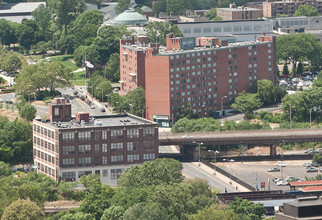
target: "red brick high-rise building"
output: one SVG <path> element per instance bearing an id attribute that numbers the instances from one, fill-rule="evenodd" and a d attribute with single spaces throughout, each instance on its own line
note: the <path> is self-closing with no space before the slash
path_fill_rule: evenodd
<path id="1" fill-rule="evenodd" d="M 223 41 L 218 41 L 217 37 L 183 38 L 177 38 L 170 34 L 166 38 L 166 49 L 154 43 L 150 45 L 147 37 L 138 37 L 135 43 L 133 39 L 129 40 L 121 40 L 120 49 L 120 56 L 121 94 L 125 94 L 138 86 L 142 86 L 146 92 L 146 118 L 152 120 L 171 121 L 175 121 L 179 113 L 178 110 L 180 106 L 185 106 L 190 103 L 195 112 L 200 116 L 207 116 L 210 114 L 220 114 L 221 106 L 228 107 L 237 95 L 244 90 L 250 92 L 258 79 L 268 79 L 276 83 L 276 38 L 272 36 L 260 36 L 257 41 L 230 43 Z"/>

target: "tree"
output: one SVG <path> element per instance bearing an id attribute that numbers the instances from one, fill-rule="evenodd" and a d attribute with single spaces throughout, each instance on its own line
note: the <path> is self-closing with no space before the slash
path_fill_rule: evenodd
<path id="1" fill-rule="evenodd" d="M 302 62 L 299 62 L 298 64 L 296 73 L 298 74 L 302 74 L 304 70 Z"/>
<path id="2" fill-rule="evenodd" d="M 150 40 L 151 42 L 155 41 L 161 44 L 161 45 L 165 45 L 166 43 L 166 34 L 173 33 L 177 37 L 183 37 L 183 35 L 178 27 L 174 25 L 170 22 L 163 23 L 159 22 L 152 22 L 145 26 L 144 29 L 146 32 L 146 34 Z"/>
<path id="3" fill-rule="evenodd" d="M 287 63 L 284 63 L 283 67 L 282 74 L 286 76 L 289 75 L 289 72 Z"/>
<path id="4" fill-rule="evenodd" d="M 121 219 L 121 218 L 123 215 L 125 211 L 123 207 L 121 206 L 112 206 L 110 207 L 104 211 L 104 212 L 100 220 L 117 220 Z"/>
<path id="5" fill-rule="evenodd" d="M 3 70 L 9 72 L 9 73 L 13 73 L 20 69 L 21 69 L 22 65 L 22 61 L 20 57 L 14 52 L 12 51 L 8 51 L 5 55 L 0 61 L 0 65 Z"/>
<path id="6" fill-rule="evenodd" d="M 262 102 L 264 106 L 270 105 L 274 103 L 275 102 L 274 85 L 272 81 L 265 79 L 263 80 L 258 80 L 257 83 L 257 90 L 258 96 Z"/>
<path id="7" fill-rule="evenodd" d="M 259 99 L 257 94 L 253 94 L 247 93 L 244 91 L 242 93 L 237 96 L 233 104 L 231 106 L 237 110 L 245 114 L 245 118 L 251 118 L 253 114 L 253 111 L 262 106 L 263 104 L 260 99 Z"/>
<path id="8" fill-rule="evenodd" d="M 9 176 L 12 172 L 11 168 L 10 168 L 9 164 L 4 163 L 6 162 L 0 161 L 0 178 L 3 177 Z"/>
<path id="9" fill-rule="evenodd" d="M 209 20 L 221 20 L 221 17 L 218 17 L 217 14 L 217 9 L 215 8 L 213 8 L 211 9 L 205 13 L 205 17 L 209 18 Z"/>
<path id="10" fill-rule="evenodd" d="M 41 209 L 34 203 L 26 200 L 18 200 L 14 202 L 11 205 L 6 208 L 1 218 L 1 220 L 18 220 L 27 219 L 40 220 L 45 219 L 45 216 Z"/>
<path id="11" fill-rule="evenodd" d="M 302 5 L 295 11 L 294 16 L 317 16 L 319 15 L 317 9 L 315 7 L 308 5 Z"/>
<path id="12" fill-rule="evenodd" d="M 322 163 L 322 155 L 318 153 L 314 155 L 312 161 L 313 162 L 315 162 Z"/>
<path id="13" fill-rule="evenodd" d="M 141 87 L 137 87 L 137 88 L 129 92 L 128 93 L 125 97 L 125 103 L 128 107 L 129 106 L 128 112 L 135 115 L 140 116 L 144 113 L 145 107 L 145 92 L 143 88 Z"/>
<path id="14" fill-rule="evenodd" d="M 43 4 L 40 4 L 32 13 L 32 15 L 42 36 L 47 40 L 51 39 L 50 38 L 50 33 L 51 17 L 52 15 L 50 10 L 49 7 L 48 7 Z"/>
<path id="15" fill-rule="evenodd" d="M 117 6 L 115 8 L 116 13 L 119 14 L 123 12 L 129 8 L 130 0 L 118 0 Z"/>
<path id="16" fill-rule="evenodd" d="M 35 44 L 40 41 L 44 40 L 44 39 L 36 24 L 37 23 L 33 20 L 23 20 L 21 24 L 17 29 L 16 31 L 16 35 L 18 40 L 18 42 L 24 49 L 29 50 L 31 46 L 31 45 Z"/>
<path id="17" fill-rule="evenodd" d="M 167 15 L 183 15 L 184 11 L 185 13 L 184 0 L 166 0 L 166 11 Z"/>
<path id="18" fill-rule="evenodd" d="M 198 116 L 196 112 L 192 109 L 190 102 L 187 102 L 189 103 L 185 106 L 179 106 L 179 111 L 178 109 L 179 115 L 177 119 L 178 120 L 182 118 L 193 119 L 199 118 L 198 117 Z"/>
<path id="19" fill-rule="evenodd" d="M 239 214 L 236 214 L 232 209 L 226 208 L 222 206 L 216 204 L 212 206 L 204 209 L 197 213 L 189 216 L 189 220 L 248 220 L 247 216 Z"/>
<path id="20" fill-rule="evenodd" d="M 107 66 L 105 70 L 106 78 L 113 82 L 118 82 L 120 79 L 120 58 L 119 53 L 115 53 L 111 55 L 107 63 L 106 64 Z"/>
<path id="21" fill-rule="evenodd" d="M 29 104 L 25 104 L 21 109 L 19 112 L 19 113 L 21 116 L 21 117 L 25 118 L 29 121 L 32 121 L 36 116 L 37 110 L 33 105 Z"/>
<path id="22" fill-rule="evenodd" d="M 75 49 L 79 46 L 79 42 L 77 40 L 75 35 L 71 34 L 69 35 L 65 35 L 60 38 L 57 43 L 57 46 L 61 53 L 66 54 L 73 54 Z"/>
<path id="23" fill-rule="evenodd" d="M 95 220 L 95 218 L 90 214 L 85 213 L 81 212 L 78 212 L 74 213 L 70 213 L 65 215 L 60 218 L 60 220 Z"/>
<path id="24" fill-rule="evenodd" d="M 322 45 L 314 35 L 302 33 L 300 34 L 292 34 L 280 36 L 277 40 L 277 57 L 285 61 L 290 61 L 293 65 L 293 73 L 295 73 L 296 67 L 296 63 L 301 60 L 307 60 L 311 61 L 315 65 L 320 66 L 322 62 L 320 58 L 322 55 Z"/>
<path id="25" fill-rule="evenodd" d="M 12 25 L 12 23 L 4 19 L 1 19 L 0 22 L 0 32 L 1 44 L 9 46 L 11 45 L 9 44 L 16 43 L 17 38 L 16 40 L 14 25 Z"/>
<path id="26" fill-rule="evenodd" d="M 126 210 L 122 218 L 124 220 L 133 220 L 140 219 L 159 220 L 165 220 L 169 219 L 169 217 L 165 208 L 163 207 L 158 203 L 157 203 L 151 202 L 153 203 L 139 203 L 135 204 Z"/>
<path id="27" fill-rule="evenodd" d="M 68 27 L 71 23 L 80 13 L 84 12 L 85 8 L 85 4 L 84 0 L 48 0 L 48 3 L 49 7 L 54 15 L 54 19 L 60 27 L 64 27 L 64 35 L 68 35 Z"/>
<path id="28" fill-rule="evenodd" d="M 316 79 L 316 80 L 313 81 L 313 86 L 318 87 L 322 87 L 322 71 L 320 71 Z"/>
<path id="29" fill-rule="evenodd" d="M 229 204 L 229 208 L 233 209 L 235 213 L 241 214 L 245 214 L 249 216 L 251 220 L 261 220 L 263 215 L 265 214 L 265 209 L 262 203 L 259 203 L 255 204 L 245 199 L 244 199 L 237 197 L 236 197 L 234 201 Z"/>
<path id="30" fill-rule="evenodd" d="M 120 187 L 140 187 L 152 185 L 168 184 L 177 183 L 181 182 L 182 177 L 181 173 L 182 167 L 181 163 L 173 159 L 157 159 L 154 161 L 147 161 L 142 164 L 144 165 L 135 165 L 128 169 L 124 171 L 119 179 L 118 183 Z"/>
<path id="31" fill-rule="evenodd" d="M 28 199 L 31 201 L 36 203 L 39 207 L 43 207 L 45 201 L 45 197 L 44 193 L 39 185 L 34 183 L 30 184 L 24 183 L 18 187 L 18 192 L 20 199 Z"/>

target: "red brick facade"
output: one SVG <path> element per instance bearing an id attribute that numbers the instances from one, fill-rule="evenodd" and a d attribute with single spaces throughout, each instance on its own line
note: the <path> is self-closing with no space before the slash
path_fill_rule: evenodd
<path id="1" fill-rule="evenodd" d="M 145 68 L 144 76 L 145 80 L 146 102 L 146 117 L 151 120 L 156 116 L 162 115 L 167 117 L 176 121 L 179 106 L 185 106 L 189 102 L 194 110 L 201 116 L 206 116 L 219 112 L 222 100 L 224 107 L 228 107 L 237 95 L 244 90 L 250 92 L 258 79 L 268 79 L 276 83 L 276 66 L 275 37 L 266 36 L 260 37 L 257 42 L 249 42 L 235 43 L 227 45 L 227 42 L 220 42 L 215 38 L 193 38 L 194 42 L 189 38 L 173 38 L 170 34 L 167 37 L 167 48 L 153 54 L 146 44 L 143 61 Z M 121 45 L 121 52 L 130 50 L 129 48 L 137 49 L 136 45 Z M 126 71 L 121 77 L 125 76 L 125 80 L 132 77 Z M 121 90 L 125 88 L 129 92 L 128 87 L 121 87 Z M 123 90 L 121 94 L 126 94 Z M 228 98 L 221 99 L 225 96 Z"/>

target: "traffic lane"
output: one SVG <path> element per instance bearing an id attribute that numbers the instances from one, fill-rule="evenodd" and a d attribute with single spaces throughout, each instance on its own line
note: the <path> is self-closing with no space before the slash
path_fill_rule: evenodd
<path id="1" fill-rule="evenodd" d="M 180 152 L 176 147 L 175 145 L 171 145 L 169 146 L 159 146 L 159 153 L 166 153 L 175 154 L 179 154 Z"/>
<path id="2" fill-rule="evenodd" d="M 211 187 L 215 187 L 217 189 L 221 192 L 225 192 L 225 188 L 227 191 L 228 192 L 239 192 L 235 188 L 228 184 L 227 184 L 214 176 L 213 175 L 208 173 L 202 169 L 193 165 L 190 163 L 182 163 L 183 165 L 183 171 L 182 169 L 183 174 L 189 176 L 187 177 L 195 178 L 199 178 L 207 181 L 208 183 Z"/>
<path id="3" fill-rule="evenodd" d="M 277 167 L 276 164 L 280 161 L 271 161 L 249 162 L 217 163 L 218 166 L 228 172 L 251 185 L 255 187 L 257 183 L 260 189 L 260 182 L 264 181 L 266 189 L 268 188 L 268 178 L 270 181 L 270 190 L 290 190 L 290 186 L 277 186 L 272 180 L 275 178 L 282 178 L 282 174 L 284 180 L 287 176 L 291 176 L 305 181 L 305 177 L 314 177 L 320 173 L 318 172 L 312 173 L 308 173 L 304 170 L 307 169 L 302 165 L 306 162 L 312 162 L 305 159 L 305 161 L 283 161 L 287 166 L 280 169 L 282 170 L 278 172 L 268 172 L 267 170 L 270 168 Z"/>

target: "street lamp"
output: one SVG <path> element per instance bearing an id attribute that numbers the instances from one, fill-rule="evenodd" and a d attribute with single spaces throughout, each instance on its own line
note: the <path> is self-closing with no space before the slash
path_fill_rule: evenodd
<path id="1" fill-rule="evenodd" d="M 233 159 L 223 159 L 223 161 L 231 162 L 235 162 L 234 161 Z M 232 184 L 231 175 L 231 170 L 229 167 L 230 171 L 230 180 L 229 184 Z"/>
<path id="2" fill-rule="evenodd" d="M 198 145 L 199 155 L 198 159 L 199 158 L 198 160 L 199 162 L 198 166 L 201 166 L 201 152 L 200 148 L 202 148 L 199 146 L 203 145 L 203 142 L 198 143 L 200 142 L 193 142 L 193 143 Z"/>
<path id="3" fill-rule="evenodd" d="M 216 175 L 216 154 L 219 153 L 220 153 L 220 152 L 216 150 L 217 151 L 212 150 L 208 150 L 208 152 L 213 152 L 215 155 L 215 164 L 214 171 L 214 175 Z"/>
<path id="4" fill-rule="evenodd" d="M 289 104 L 290 112 L 290 128 L 292 131 L 292 111 L 291 104 Z"/>
<path id="5" fill-rule="evenodd" d="M 226 98 L 227 98 L 227 96 L 223 96 L 221 99 L 221 107 L 222 117 L 224 113 L 223 108 L 223 99 Z"/>
<path id="6" fill-rule="evenodd" d="M 103 103 L 103 88 L 98 88 L 97 86 L 97 89 L 101 89 L 102 91 L 102 105 Z"/>
<path id="7" fill-rule="evenodd" d="M 311 127 L 311 118 L 312 108 L 309 110 L 310 114 L 310 129 Z"/>

